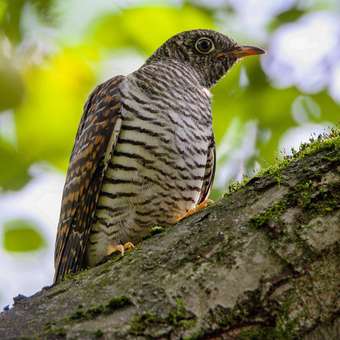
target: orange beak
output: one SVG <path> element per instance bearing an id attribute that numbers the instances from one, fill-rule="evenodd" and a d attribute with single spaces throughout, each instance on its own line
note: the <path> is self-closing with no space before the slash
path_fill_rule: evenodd
<path id="1" fill-rule="evenodd" d="M 234 50 L 233 50 L 228 53 L 234 56 L 234 57 L 239 58 L 255 55 L 263 54 L 266 52 L 262 49 L 257 47 L 251 46 L 242 46 L 238 47 Z"/>

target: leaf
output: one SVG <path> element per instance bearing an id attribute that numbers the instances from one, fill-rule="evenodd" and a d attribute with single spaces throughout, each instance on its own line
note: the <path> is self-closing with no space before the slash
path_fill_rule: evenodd
<path id="1" fill-rule="evenodd" d="M 31 178 L 28 172 L 29 164 L 24 160 L 24 156 L 18 153 L 13 146 L 6 142 L 0 138 L 0 190 L 18 190 L 24 186 Z"/>
<path id="2" fill-rule="evenodd" d="M 4 249 L 10 252 L 29 252 L 33 251 L 38 250 L 46 246 L 46 242 L 34 223 L 30 221 L 19 219 L 15 219 L 9 221 L 4 224 L 3 239 L 3 243 Z"/>
<path id="3" fill-rule="evenodd" d="M 273 19 L 268 28 L 271 32 L 276 30 L 277 29 L 282 25 L 287 23 L 294 22 L 296 21 L 306 13 L 306 11 L 296 7 L 295 7 L 283 12 L 277 16 L 273 18 Z"/>
<path id="4" fill-rule="evenodd" d="M 49 20 L 50 23 L 52 21 L 52 17 L 49 12 L 53 4 L 53 0 L 0 0 L 0 30 L 4 31 L 5 35 L 14 43 L 20 42 L 23 36 L 22 28 L 21 26 L 22 18 L 25 12 L 24 7 L 30 4 L 34 6 L 37 11 L 45 21 Z"/>
<path id="5" fill-rule="evenodd" d="M 0 23 L 2 23 L 5 17 L 6 12 L 7 8 L 7 4 L 4 0 L 0 0 Z"/>
<path id="6" fill-rule="evenodd" d="M 199 9 L 189 5 L 182 6 L 149 6 L 126 9 L 119 14 L 110 15 L 99 20 L 93 30 L 92 36 L 90 38 L 93 44 L 107 48 L 136 47 L 148 55 L 153 52 L 165 41 L 175 34 L 185 30 L 197 28 L 214 28 L 212 16 L 205 11 Z"/>
<path id="7" fill-rule="evenodd" d="M 87 51 L 79 47 L 64 50 L 54 56 L 43 67 L 29 70 L 25 74 L 26 95 L 22 105 L 15 112 L 15 117 L 19 152 L 24 155 L 27 161 L 31 163 L 42 161 L 47 161 L 63 170 L 66 168 L 84 103 L 94 84 L 94 74 L 88 62 Z"/>
<path id="8" fill-rule="evenodd" d="M 99 26 L 92 41 L 89 37 L 84 37 L 86 44 L 65 48 L 48 60 L 44 67 L 28 69 L 24 74 L 24 80 L 26 88 L 26 95 L 22 104 L 15 112 L 15 118 L 17 131 L 18 149 L 20 153 L 25 155 L 27 161 L 31 163 L 42 161 L 47 161 L 62 170 L 66 170 L 76 131 L 80 118 L 83 105 L 90 91 L 95 85 L 96 81 L 94 71 L 89 62 L 98 62 L 99 47 L 111 48 L 136 46 L 149 53 L 153 51 L 163 42 L 172 35 L 184 29 L 195 27 L 208 27 L 212 25 L 212 20 L 202 11 L 186 6 L 180 8 L 170 7 L 143 7 L 124 10 L 124 15 L 110 15 L 99 20 Z"/>
<path id="9" fill-rule="evenodd" d="M 21 102 L 23 98 L 24 90 L 23 82 L 20 75 L 16 69 L 12 66 L 11 62 L 0 54 L 0 111 L 3 111 L 13 107 L 18 106 Z"/>
<path id="10" fill-rule="evenodd" d="M 290 128 L 297 125 L 292 115 L 292 106 L 294 102 L 301 94 L 295 87 L 280 89 L 272 87 L 262 71 L 258 60 L 249 58 L 234 66 L 227 76 L 217 84 L 213 91 L 213 119 L 216 142 L 220 143 L 224 135 L 229 128 L 233 119 L 237 117 L 241 123 L 251 120 L 257 121 L 259 129 L 270 132 L 270 139 L 257 145 L 260 152 L 257 160 L 262 166 L 266 167 L 274 161 L 277 155 L 279 141 L 284 133 Z M 313 115 L 313 122 L 322 122 L 327 121 L 335 123 L 338 121 L 339 113 L 339 106 L 325 91 L 310 96 L 315 105 L 321 108 L 320 115 Z M 243 88 L 239 84 L 240 71 L 245 67 L 249 81 L 249 85 Z"/>

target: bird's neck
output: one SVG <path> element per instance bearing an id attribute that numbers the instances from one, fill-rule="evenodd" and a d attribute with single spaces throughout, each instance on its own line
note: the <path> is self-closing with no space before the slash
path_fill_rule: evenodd
<path id="1" fill-rule="evenodd" d="M 143 74 L 149 76 L 151 79 L 154 74 L 156 79 L 159 75 L 163 76 L 166 81 L 175 86 L 180 84 L 187 88 L 193 88 L 200 89 L 209 88 L 208 84 L 202 80 L 202 75 L 189 64 L 187 63 L 180 62 L 174 59 L 169 58 L 146 63 L 139 69 L 135 73 Z"/>
<path id="2" fill-rule="evenodd" d="M 172 112 L 177 114 L 182 111 L 189 112 L 192 118 L 207 126 L 211 126 L 211 95 L 208 89 L 200 83 L 198 74 L 189 68 L 185 67 L 182 63 L 170 62 L 157 62 L 144 65 L 139 69 L 128 76 L 126 80 L 126 89 L 124 91 L 128 97 L 130 92 L 138 93 L 139 98 L 144 98 L 142 100 L 151 104 L 157 102 L 159 107 L 165 112 Z"/>

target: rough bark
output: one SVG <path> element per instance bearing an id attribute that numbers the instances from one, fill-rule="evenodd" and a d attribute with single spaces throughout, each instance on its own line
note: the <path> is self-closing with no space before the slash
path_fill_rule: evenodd
<path id="1" fill-rule="evenodd" d="M 80 273 L 53 287 L 44 289 L 31 297 L 17 301 L 14 307 L 0 315 L 0 338 L 93 339 L 271 339 L 340 339 L 339 269 L 340 265 L 340 136 L 335 134 L 323 142 L 316 141 L 289 160 L 285 160 L 279 167 L 267 171 L 234 190 L 215 204 L 170 228 L 145 240 L 133 251 L 123 256 L 115 256 L 106 263 Z"/>

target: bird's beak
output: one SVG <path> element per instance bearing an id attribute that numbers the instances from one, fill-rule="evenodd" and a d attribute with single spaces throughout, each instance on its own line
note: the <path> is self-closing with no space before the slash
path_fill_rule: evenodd
<path id="1" fill-rule="evenodd" d="M 220 52 L 217 56 L 218 59 L 224 59 L 231 56 L 237 59 L 244 57 L 255 55 L 263 54 L 266 52 L 262 49 L 257 47 L 251 46 L 238 46 L 233 49 L 224 52 Z"/>
<path id="2" fill-rule="evenodd" d="M 263 54 L 266 52 L 262 49 L 257 47 L 251 46 L 240 46 L 235 49 L 236 50 L 228 51 L 230 52 L 228 53 L 237 58 L 240 58 L 255 55 Z"/>

